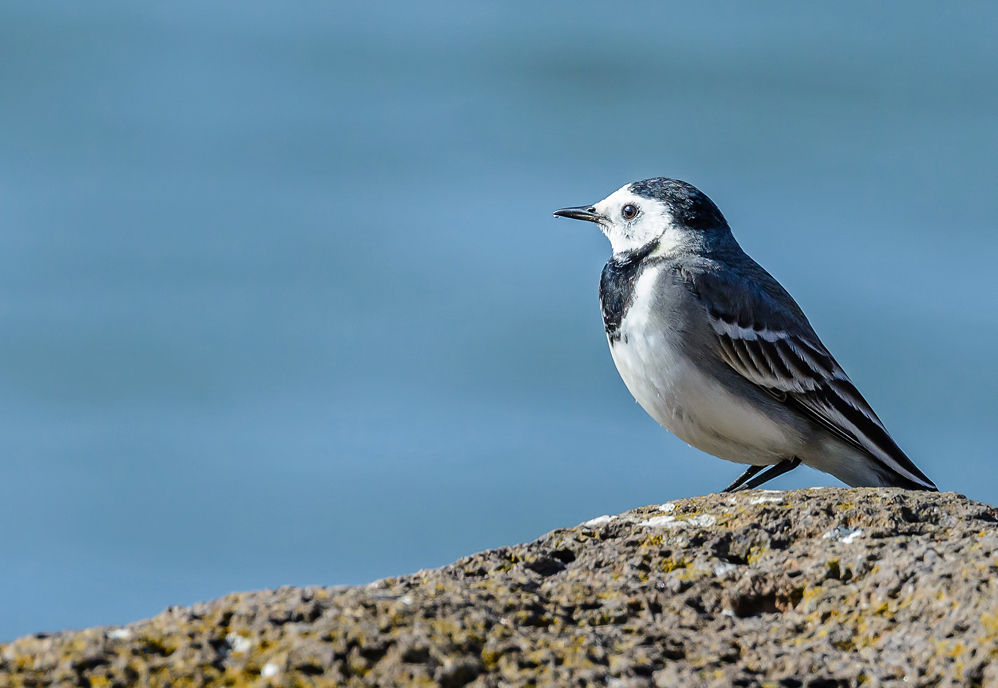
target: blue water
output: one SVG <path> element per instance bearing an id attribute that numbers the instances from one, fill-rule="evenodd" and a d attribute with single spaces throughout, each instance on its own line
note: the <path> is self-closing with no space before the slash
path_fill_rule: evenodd
<path id="1" fill-rule="evenodd" d="M 998 232 L 998 10 L 986 3 L 816 4 L 526 2 L 93 2 L 13 0 L 0 5 L 0 582 L 0 639 L 31 632 L 129 621 L 232 591 L 282 585 L 356 583 L 443 564 L 476 550 L 520 541 L 605 513 L 720 489 L 741 469 L 692 450 L 655 425 L 631 399 L 608 358 L 595 287 L 609 248 L 594 228 L 550 217 L 552 209 L 596 201 L 628 181 L 656 175 L 678 176 L 699 186 L 720 205 L 746 249 L 786 285 L 904 448 L 941 488 L 998 502 L 993 436 L 998 402 Z M 837 483 L 806 468 L 777 481 L 777 488 Z"/>

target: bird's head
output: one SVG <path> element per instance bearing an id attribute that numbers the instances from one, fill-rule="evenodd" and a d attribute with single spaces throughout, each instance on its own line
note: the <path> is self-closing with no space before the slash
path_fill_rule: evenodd
<path id="1" fill-rule="evenodd" d="M 712 234 L 729 232 L 727 224 L 718 207 L 704 194 L 688 183 L 670 178 L 658 177 L 631 183 L 626 185 L 596 204 L 561 209 L 554 212 L 555 216 L 591 221 L 597 224 L 610 241 L 614 254 L 625 253 L 657 241 L 664 250 L 693 242 L 701 242 Z"/>

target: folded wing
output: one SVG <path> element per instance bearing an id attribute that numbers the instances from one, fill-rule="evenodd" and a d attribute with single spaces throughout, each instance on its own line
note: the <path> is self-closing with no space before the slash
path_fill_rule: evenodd
<path id="1" fill-rule="evenodd" d="M 701 273 L 695 281 L 695 290 L 701 298 L 718 339 L 723 360 L 738 373 L 779 400 L 794 408 L 838 437 L 917 485 L 932 490 L 937 489 L 895 443 L 878 417 L 818 338 L 795 302 L 777 282 L 756 265 L 761 274 L 754 283 L 730 289 L 710 275 Z M 736 302 L 724 294 L 738 294 L 742 297 Z"/>

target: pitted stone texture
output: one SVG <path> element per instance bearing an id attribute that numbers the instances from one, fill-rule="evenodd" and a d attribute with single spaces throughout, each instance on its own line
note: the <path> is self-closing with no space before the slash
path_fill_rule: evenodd
<path id="1" fill-rule="evenodd" d="M 553 532 L 532 543 L 475 554 L 444 568 L 380 581 L 361 588 L 291 588 L 234 595 L 188 608 L 173 607 L 154 618 L 127 626 L 22 638 L 0 648 L 0 686 L 252 685 L 263 686 L 611 686 L 619 688 L 653 686 L 998 686 L 998 511 L 955 494 L 928 494 L 889 489 L 825 489 L 790 492 L 754 491 L 677 500 Z"/>

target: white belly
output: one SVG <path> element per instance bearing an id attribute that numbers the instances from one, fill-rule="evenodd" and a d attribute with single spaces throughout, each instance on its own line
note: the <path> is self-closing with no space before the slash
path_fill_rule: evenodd
<path id="1" fill-rule="evenodd" d="M 775 464 L 794 455 L 802 439 L 742 398 L 730 393 L 714 378 L 704 374 L 681 351 L 678 340 L 683 334 L 669 323 L 660 322 L 662 311 L 655 313 L 655 322 L 650 322 L 653 290 L 659 271 L 653 267 L 642 274 L 635 287 L 634 299 L 621 324 L 619 340 L 610 342 L 611 354 L 624 383 L 640 405 L 660 424 L 685 442 L 703 451 L 733 462 L 757 465 Z"/>

